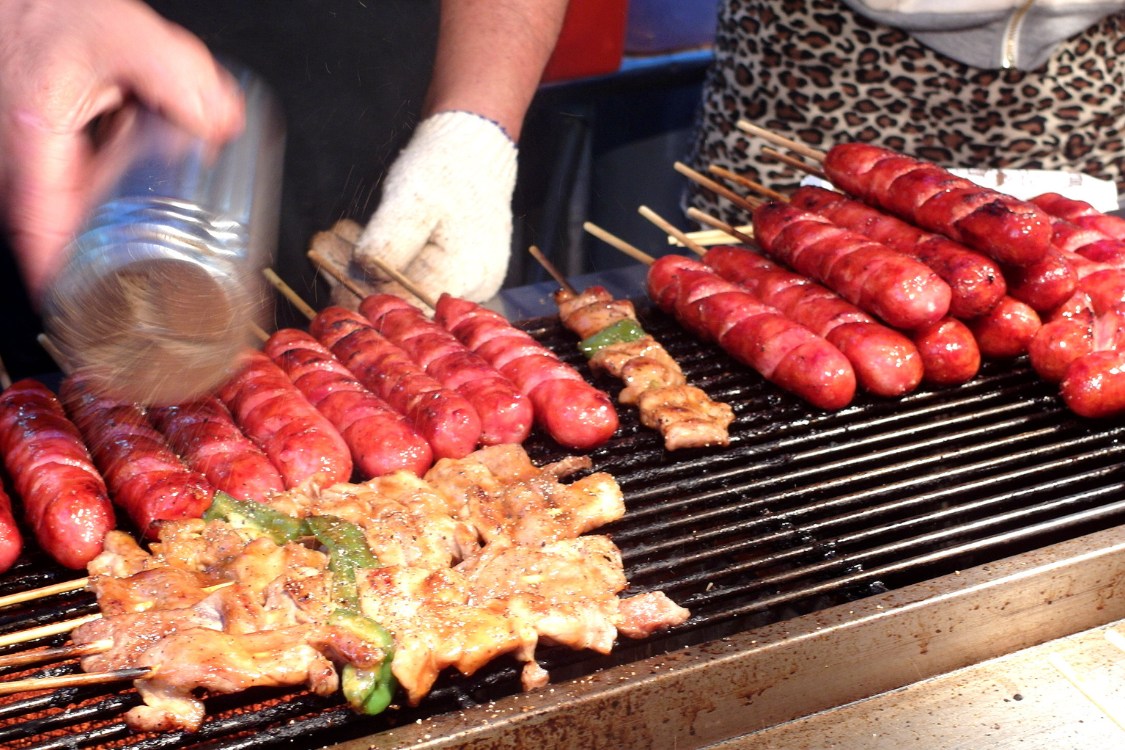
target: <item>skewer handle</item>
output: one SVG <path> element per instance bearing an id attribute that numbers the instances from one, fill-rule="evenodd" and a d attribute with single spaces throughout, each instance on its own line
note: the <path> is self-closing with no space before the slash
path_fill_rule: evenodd
<path id="1" fill-rule="evenodd" d="M 826 153 L 807 145 L 785 137 L 771 131 L 767 130 L 745 120 L 740 120 L 736 123 L 738 128 L 749 134 L 758 136 L 778 145 L 788 148 L 808 158 L 823 162 Z"/>
<path id="2" fill-rule="evenodd" d="M 541 265 L 563 290 L 571 294 L 575 294 L 576 290 L 571 286 L 565 276 L 542 252 L 536 245 L 530 245 L 529 252 Z"/>
<path id="3" fill-rule="evenodd" d="M 38 588 L 6 595 L 0 597 L 0 608 L 33 600 L 85 588 L 90 580 L 86 577 L 61 582 Z"/>
<path id="4" fill-rule="evenodd" d="M 701 246 L 695 242 L 685 233 L 661 217 L 649 208 L 642 205 L 638 210 L 640 214 L 666 233 L 674 237 L 687 248 L 701 257 L 705 255 L 707 251 Z"/>
<path id="5" fill-rule="evenodd" d="M 8 695 L 16 693 L 113 682 L 136 679 L 151 673 L 153 669 L 146 667 L 124 669 L 102 673 L 84 673 L 54 677 L 34 678 L 0 682 L 0 695 Z"/>
<path id="6" fill-rule="evenodd" d="M 266 277 L 275 288 L 284 296 L 304 315 L 310 320 L 316 317 L 316 311 L 310 306 L 287 284 L 270 268 L 267 268 L 262 271 Z"/>
<path id="7" fill-rule="evenodd" d="M 653 257 L 636 247 L 628 243 L 602 228 L 590 222 L 585 222 L 583 225 L 584 230 L 596 237 L 606 242 L 618 250 L 638 261 L 647 265 L 651 265 L 654 261 Z"/>

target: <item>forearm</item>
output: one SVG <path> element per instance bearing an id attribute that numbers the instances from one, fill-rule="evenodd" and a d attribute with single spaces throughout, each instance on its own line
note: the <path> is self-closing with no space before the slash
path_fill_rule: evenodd
<path id="1" fill-rule="evenodd" d="M 500 124 L 513 139 L 518 141 L 524 116 L 534 94 L 561 27 L 567 0 L 443 0 L 441 22 L 435 68 L 426 103 L 425 114 L 448 110 L 468 110 L 489 118 Z"/>

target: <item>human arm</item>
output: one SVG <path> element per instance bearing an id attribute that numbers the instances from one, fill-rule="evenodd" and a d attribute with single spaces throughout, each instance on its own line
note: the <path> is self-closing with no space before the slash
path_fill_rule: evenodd
<path id="1" fill-rule="evenodd" d="M 355 258 L 371 276 L 383 277 L 378 260 L 404 273 L 428 295 L 445 291 L 479 301 L 493 295 L 502 284 L 510 252 L 512 195 L 516 171 L 517 144 L 524 118 L 560 30 L 566 6 L 566 0 L 443 0 L 437 55 L 421 123 L 410 143 L 397 159 L 384 183 L 383 200 L 361 237 Z"/>
<path id="2" fill-rule="evenodd" d="M 88 208 L 100 158 L 90 131 L 98 119 L 134 99 L 163 114 L 189 132 L 204 139 L 221 141 L 235 134 L 242 125 L 242 104 L 235 81 L 218 65 L 202 43 L 180 27 L 166 21 L 137 0 L 0 0 L 0 135 L 0 221 L 9 235 L 31 299 L 39 299 L 45 284 L 61 264 L 63 245 L 78 227 Z"/>

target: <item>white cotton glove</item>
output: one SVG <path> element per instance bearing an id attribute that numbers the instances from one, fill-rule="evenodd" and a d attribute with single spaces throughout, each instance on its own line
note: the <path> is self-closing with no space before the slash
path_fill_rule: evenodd
<path id="1" fill-rule="evenodd" d="M 354 258 L 372 277 L 385 277 L 376 260 L 401 272 L 432 299 L 444 292 L 478 302 L 492 297 L 502 286 L 510 257 L 512 224 L 511 201 L 516 178 L 517 147 L 498 124 L 468 111 L 445 111 L 424 119 L 389 171 L 380 204 L 359 239 Z"/>

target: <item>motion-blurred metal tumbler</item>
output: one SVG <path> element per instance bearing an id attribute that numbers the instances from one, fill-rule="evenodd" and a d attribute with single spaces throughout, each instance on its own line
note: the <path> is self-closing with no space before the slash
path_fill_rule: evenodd
<path id="1" fill-rule="evenodd" d="M 252 344 L 255 326 L 261 327 L 271 310 L 262 270 L 271 263 L 277 235 L 285 130 L 280 109 L 270 90 L 251 72 L 234 68 L 246 101 L 245 130 L 221 148 L 191 137 L 156 113 L 138 108 L 118 126 L 108 190 L 70 245 L 67 263 L 48 289 L 43 307 L 46 330 L 68 366 L 108 396 L 150 404 L 181 403 L 212 390 L 231 374 L 245 348 Z"/>

